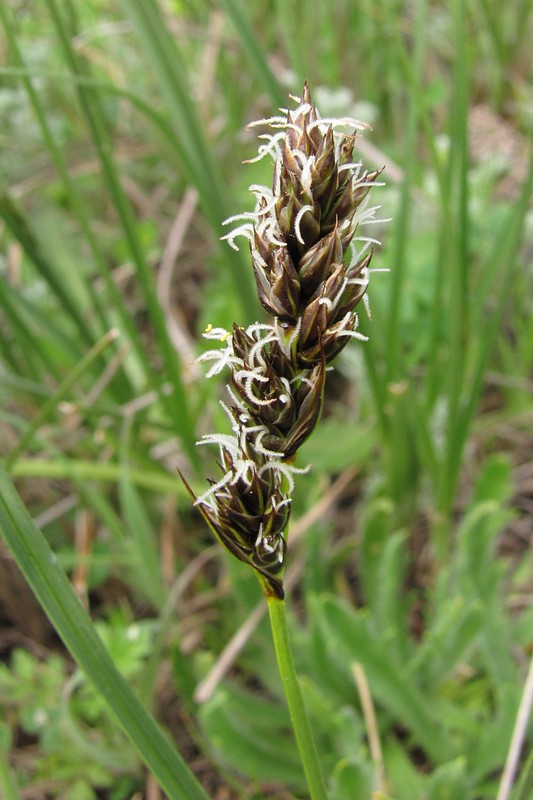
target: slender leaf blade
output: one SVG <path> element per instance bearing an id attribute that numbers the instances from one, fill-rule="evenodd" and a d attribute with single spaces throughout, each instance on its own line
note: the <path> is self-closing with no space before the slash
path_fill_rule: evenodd
<path id="1" fill-rule="evenodd" d="M 141 704 L 129 686 L 116 669 L 107 651 L 97 634 L 90 618 L 82 606 L 45 538 L 34 524 L 5 470 L 0 467 L 0 529 L 18 565 L 43 608 L 71 654 L 95 686 L 114 713 L 143 760 L 172 800 L 207 800 L 207 796 L 179 754 L 173 747 L 157 723 Z"/>

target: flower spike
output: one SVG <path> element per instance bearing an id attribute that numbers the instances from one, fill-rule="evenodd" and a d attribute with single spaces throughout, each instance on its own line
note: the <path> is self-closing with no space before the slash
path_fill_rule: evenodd
<path id="1" fill-rule="evenodd" d="M 234 250 L 237 236 L 248 238 L 258 297 L 272 323 L 256 323 L 244 329 L 234 324 L 231 331 L 209 328 L 204 335 L 222 346 L 205 352 L 199 360 L 212 362 L 207 378 L 229 368 L 231 406 L 222 405 L 230 419 L 233 435 L 206 434 L 199 444 L 219 444 L 222 478 L 210 481 L 210 488 L 198 498 L 181 477 L 194 502 L 217 539 L 235 556 L 252 567 L 259 576 L 266 594 L 282 598 L 286 549 L 286 536 L 295 474 L 308 470 L 293 466 L 297 451 L 314 429 L 321 417 L 328 366 L 352 338 L 366 340 L 358 328 L 357 306 L 362 300 L 366 307 L 371 262 L 377 239 L 358 235 L 359 225 L 380 222 L 375 216 L 378 207 L 369 206 L 369 192 L 378 182 L 382 170 L 366 171 L 354 155 L 358 132 L 369 128 L 365 123 L 347 117 L 339 119 L 321 118 L 313 102 L 307 81 L 295 108 L 249 125 L 269 125 L 274 133 L 261 135 L 257 159 L 273 158 L 272 188 L 255 184 L 249 188 L 256 200 L 255 210 L 232 216 L 225 221 L 238 225 L 223 237 Z"/>

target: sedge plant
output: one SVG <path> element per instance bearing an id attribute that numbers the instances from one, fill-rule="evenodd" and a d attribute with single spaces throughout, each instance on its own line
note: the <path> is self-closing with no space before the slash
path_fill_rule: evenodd
<path id="1" fill-rule="evenodd" d="M 315 429 L 322 412 L 327 373 L 337 355 L 353 339 L 366 339 L 358 330 L 357 306 L 366 298 L 375 239 L 360 235 L 361 222 L 375 222 L 376 209 L 368 199 L 381 171 L 366 172 L 354 154 L 358 132 L 368 126 L 352 118 L 330 119 L 318 116 L 307 82 L 294 110 L 251 124 L 270 127 L 274 133 L 263 134 L 256 160 L 271 157 L 274 161 L 272 188 L 256 184 L 249 188 L 256 198 L 255 210 L 226 220 L 237 225 L 225 238 L 235 248 L 237 236 L 248 240 L 258 297 L 270 320 L 243 327 L 234 324 L 231 330 L 208 327 L 203 336 L 221 345 L 205 352 L 199 361 L 211 362 L 208 378 L 229 368 L 228 403 L 221 403 L 231 425 L 232 434 L 205 434 L 197 444 L 218 446 L 222 477 L 211 479 L 207 491 L 193 501 L 218 540 L 231 553 L 256 571 L 267 601 L 279 669 L 311 798 L 321 800 L 326 797 L 325 785 L 292 656 L 286 622 L 283 576 L 287 558 L 287 535 L 295 476 L 310 468 L 295 465 L 298 450 Z"/>

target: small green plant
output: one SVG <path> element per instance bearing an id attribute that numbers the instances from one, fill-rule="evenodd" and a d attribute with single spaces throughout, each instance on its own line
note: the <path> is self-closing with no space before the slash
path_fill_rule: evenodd
<path id="1" fill-rule="evenodd" d="M 13 649 L 9 663 L 0 664 L 0 701 L 5 721 L 38 746 L 29 748 L 24 768 L 18 771 L 18 783 L 22 792 L 29 785 L 48 784 L 55 795 L 71 800 L 95 800 L 98 790 L 111 789 L 114 800 L 126 800 L 141 784 L 140 762 L 134 749 L 110 712 L 102 696 L 79 669 L 73 669 L 61 655 L 50 655 L 44 660 L 21 648 Z M 115 614 L 106 623 L 102 622 L 97 625 L 98 632 L 121 671 L 135 686 L 151 649 L 152 635 L 149 623 L 127 623 L 122 615 Z"/>

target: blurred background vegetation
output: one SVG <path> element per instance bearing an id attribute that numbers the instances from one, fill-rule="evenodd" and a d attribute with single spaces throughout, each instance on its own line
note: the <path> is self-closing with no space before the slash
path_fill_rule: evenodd
<path id="1" fill-rule="evenodd" d="M 224 218 L 253 207 L 248 185 L 271 182 L 269 163 L 240 164 L 256 154 L 256 132 L 244 126 L 287 106 L 307 78 L 321 115 L 353 115 L 372 124 L 358 151 L 366 168 L 384 167 L 385 186 L 372 194 L 387 222 L 363 232 L 382 241 L 372 264 L 391 273 L 374 275 L 369 294 L 373 318 L 360 320 L 370 342 L 346 347 L 330 380 L 323 421 L 301 456 L 314 470 L 298 479 L 290 544 L 291 600 L 296 655 L 333 800 L 367 799 L 376 790 L 396 800 L 527 800 L 533 791 L 528 744 L 519 750 L 515 784 L 503 773 L 532 652 L 533 372 L 532 64 L 533 8 L 528 0 L 501 5 L 482 0 L 368 0 L 221 2 L 5 0 L 0 9 L 0 455 L 31 515 L 56 553 L 121 672 L 171 735 L 212 798 L 306 797 L 255 577 L 216 548 L 175 474 L 180 467 L 198 490 L 215 471 L 213 455 L 197 451 L 194 442 L 204 432 L 225 429 L 220 383 L 205 380 L 196 362 L 205 325 L 247 324 L 261 316 L 245 246 L 236 254 L 221 239 Z M 6 798 L 86 800 L 164 797 L 103 700 L 63 648 L 0 538 L 0 789 Z M 363 709 L 369 695 L 376 707 L 376 724 Z"/>

